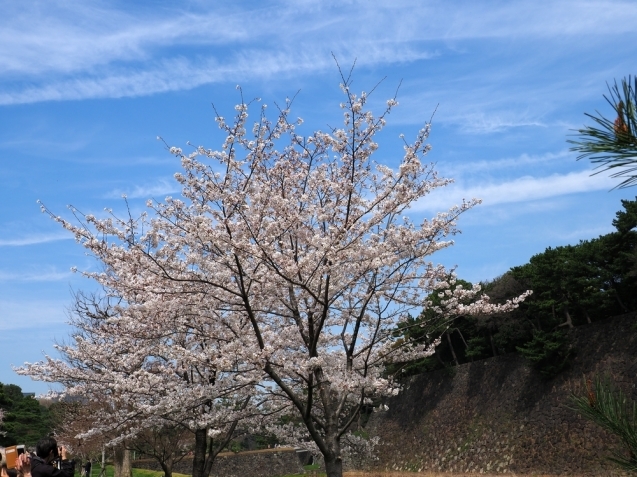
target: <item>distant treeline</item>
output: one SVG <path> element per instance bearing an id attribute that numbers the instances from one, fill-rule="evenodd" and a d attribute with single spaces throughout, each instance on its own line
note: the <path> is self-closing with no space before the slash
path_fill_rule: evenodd
<path id="1" fill-rule="evenodd" d="M 48 408 L 41 405 L 37 399 L 29 395 L 25 396 L 19 386 L 12 384 L 0 384 L 0 407 L 4 412 L 4 417 L 0 425 L 0 446 L 9 446 L 19 444 L 24 444 L 28 447 L 34 447 L 38 440 L 52 433 L 52 419 Z"/>
<path id="2" fill-rule="evenodd" d="M 419 361 L 390 366 L 387 372 L 406 376 L 512 352 L 521 353 L 547 379 L 553 377 L 568 365 L 570 359 L 577 352 L 570 343 L 568 330 L 573 327 L 637 310 L 637 231 L 637 200 L 622 200 L 623 210 L 619 211 L 612 223 L 616 231 L 591 240 L 582 240 L 579 244 L 547 248 L 544 252 L 531 257 L 528 263 L 513 268 L 493 281 L 481 284 L 494 303 L 501 303 L 530 289 L 534 292 L 517 310 L 506 314 L 487 316 L 459 317 L 450 322 L 437 319 L 433 310 L 425 310 L 416 318 L 410 317 L 399 325 L 396 334 L 398 341 L 404 335 L 416 336 L 425 341 L 440 339 L 434 355 Z M 435 306 L 442 299 L 434 292 L 429 298 Z M 454 286 L 471 287 L 470 283 L 458 279 Z"/>

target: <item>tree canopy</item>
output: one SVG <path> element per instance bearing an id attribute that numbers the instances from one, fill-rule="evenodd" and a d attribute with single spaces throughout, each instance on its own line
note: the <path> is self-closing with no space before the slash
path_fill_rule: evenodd
<path id="1" fill-rule="evenodd" d="M 415 134 L 414 142 L 405 142 L 401 157 L 388 165 L 372 161 L 379 145 L 374 141 L 398 101 L 392 97 L 378 117 L 367 110 L 369 94 L 351 92 L 351 78 L 343 76 L 342 127 L 300 135 L 301 120 L 290 119 L 291 99 L 281 106 L 275 120 L 269 119 L 263 104 L 250 125 L 248 111 L 256 104 L 241 101 L 231 122 L 218 114 L 216 120 L 225 137 L 220 150 L 197 147 L 186 153 L 181 148 L 169 147 L 184 169 L 175 176 L 182 187 L 182 196 L 149 203 L 149 213 L 137 218 L 79 216 L 78 224 L 51 214 L 101 262 L 104 272 L 86 273 L 102 285 L 107 295 L 118 300 L 106 319 L 88 323 L 70 346 L 61 349 L 70 359 L 66 363 L 49 358 L 22 371 L 39 379 L 65 382 L 69 392 L 107 393 L 125 406 L 115 406 L 123 416 L 145 424 L 148 416 L 166 416 L 166 410 L 211 410 L 191 416 L 188 421 L 210 438 L 241 412 L 241 395 L 264 416 L 295 415 L 285 426 L 279 418 L 269 427 L 284 443 L 310 445 L 323 455 L 329 477 L 341 476 L 343 454 L 348 447 L 364 449 L 373 443 L 351 431 L 361 412 L 377 398 L 397 393 L 401 386 L 383 373 L 387 363 L 424 357 L 431 352 L 431 344 L 406 341 L 396 346 L 394 327 L 410 311 L 427 305 L 443 316 L 485 314 L 513 309 L 526 295 L 493 306 L 477 287 L 452 287 L 447 270 L 430 262 L 432 253 L 451 245 L 458 217 L 480 201 L 469 200 L 416 224 L 409 217 L 408 208 L 448 182 L 423 160 L 428 151 L 429 124 Z M 441 295 L 439 304 L 427 303 L 426 296 L 433 291 Z M 187 398 L 177 390 L 192 382 Z"/>
<path id="2" fill-rule="evenodd" d="M 622 210 L 618 211 L 612 223 L 616 231 L 588 240 L 582 240 L 578 244 L 553 247 L 531 257 L 528 263 L 514 267 L 504 274 L 490 282 L 481 285 L 495 304 L 514 297 L 531 288 L 534 293 L 518 308 L 501 314 L 458 316 L 451 322 L 438 320 L 438 334 L 431 331 L 432 318 L 431 310 L 426 309 L 415 318 L 410 317 L 399 325 L 395 332 L 399 338 L 416 332 L 430 340 L 442 337 L 436 346 L 433 356 L 388 367 L 388 372 L 401 371 L 404 376 L 510 352 L 519 352 L 548 380 L 567 367 L 575 352 L 568 337 L 568 330 L 576 326 L 597 321 L 637 309 L 637 200 L 621 200 Z M 434 301 L 439 298 L 434 292 L 430 297 Z M 457 280 L 468 288 L 471 284 Z"/>
<path id="3" fill-rule="evenodd" d="M 24 396 L 20 387 L 13 384 L 0 384 L 0 408 L 3 412 L 4 417 L 0 425 L 0 446 L 7 446 L 23 444 L 33 447 L 39 439 L 48 435 L 52 429 L 52 424 L 48 409 L 41 405 L 33 396 Z"/>

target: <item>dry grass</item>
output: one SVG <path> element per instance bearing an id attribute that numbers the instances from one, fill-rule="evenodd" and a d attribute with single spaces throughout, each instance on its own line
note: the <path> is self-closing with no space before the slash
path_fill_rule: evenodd
<path id="1" fill-rule="evenodd" d="M 513 477 L 556 477 L 548 474 L 517 474 L 513 472 L 508 472 L 505 474 L 477 474 L 479 473 L 465 474 L 437 473 L 431 472 L 395 472 L 373 471 L 371 472 L 343 472 L 343 477 L 421 477 L 478 477 L 494 477 L 496 476 L 501 477 L 504 475 L 509 475 Z M 578 476 L 570 476 L 574 477 Z"/>
<path id="2" fill-rule="evenodd" d="M 343 473 L 343 477 L 502 477 L 506 475 L 513 477 L 558 477 L 557 475 L 549 474 L 519 474 L 512 472 L 507 472 L 506 474 L 452 473 L 415 472 L 395 471 L 347 471 Z M 320 471 L 306 471 L 305 473 L 288 477 L 320 476 L 325 477 L 325 473 Z M 580 475 L 572 475 L 568 477 L 585 477 Z M 565 477 L 563 475 L 559 477 Z"/>

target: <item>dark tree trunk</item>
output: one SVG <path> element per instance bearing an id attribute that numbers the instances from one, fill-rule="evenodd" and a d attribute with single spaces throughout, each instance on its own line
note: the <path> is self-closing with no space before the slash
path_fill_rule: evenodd
<path id="1" fill-rule="evenodd" d="M 590 317 L 586 310 L 587 309 L 582 308 L 584 314 L 588 324 L 591 324 L 592 322 Z"/>
<path id="2" fill-rule="evenodd" d="M 195 432 L 195 443 L 193 463 L 193 477 L 206 477 L 204 473 L 206 460 L 207 442 L 207 433 L 206 429 L 197 429 Z"/>
<path id="3" fill-rule="evenodd" d="M 458 365 L 459 367 L 459 362 L 456 355 L 454 348 L 452 344 L 451 338 L 449 332 L 446 332 L 447 341 L 450 348 L 453 359 L 457 367 Z"/>
<path id="4" fill-rule="evenodd" d="M 342 459 L 333 455 L 328 456 L 324 456 L 327 477 L 342 477 L 343 469 L 342 463 Z"/>
<path id="5" fill-rule="evenodd" d="M 130 452 L 127 448 L 126 450 L 122 444 L 114 449 L 114 477 L 132 477 L 132 473 L 130 457 Z"/>
<path id="6" fill-rule="evenodd" d="M 213 463 L 217 453 L 213 453 L 213 440 L 211 437 L 208 441 L 207 450 L 207 455 L 205 460 L 204 469 L 204 477 L 209 477 L 211 472 Z"/>
<path id="7" fill-rule="evenodd" d="M 617 290 L 613 283 L 612 287 L 614 294 L 618 303 L 622 309 L 624 313 L 627 313 L 629 311 L 628 309 L 622 300 Z"/>
<path id="8" fill-rule="evenodd" d="M 468 344 L 459 328 L 454 329 L 457 331 L 465 347 L 465 358 L 467 353 L 466 353 L 469 348 Z M 470 361 L 473 362 L 473 357 L 470 357 Z"/>
<path id="9" fill-rule="evenodd" d="M 207 434 L 207 429 L 197 429 L 195 432 L 195 445 L 193 461 L 193 477 L 209 477 L 216 454 L 213 450 L 213 439 L 208 439 Z"/>
<path id="10" fill-rule="evenodd" d="M 161 467 L 164 472 L 165 477 L 172 477 L 173 459 L 171 458 L 165 461 L 161 461 L 160 464 Z"/>
<path id="11" fill-rule="evenodd" d="M 494 341 L 493 336 L 490 330 L 489 331 L 489 339 L 492 350 L 492 352 L 494 357 L 498 355 L 497 352 Z"/>
<path id="12" fill-rule="evenodd" d="M 337 435 L 337 427 L 328 423 L 327 430 L 325 438 L 325 442 L 327 450 L 323 455 L 327 477 L 342 477 L 343 467 L 340 444 L 340 439 Z"/>
<path id="13" fill-rule="evenodd" d="M 565 306 L 564 308 L 565 320 L 567 320 L 563 323 L 559 325 L 560 327 L 564 326 L 568 326 L 569 329 L 572 329 L 573 327 L 572 319 L 568 310 L 568 307 Z"/>
<path id="14" fill-rule="evenodd" d="M 437 350 L 435 352 L 434 350 L 434 355 L 439 363 L 444 367 L 445 365 L 444 361 L 441 359 L 440 354 Z"/>

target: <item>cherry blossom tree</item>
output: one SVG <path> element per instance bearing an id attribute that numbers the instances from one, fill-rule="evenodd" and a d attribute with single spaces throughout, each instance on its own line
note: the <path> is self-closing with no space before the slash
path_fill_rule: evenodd
<path id="1" fill-rule="evenodd" d="M 112 405 L 107 402 L 89 402 L 77 400 L 65 400 L 54 403 L 52 412 L 55 416 L 55 436 L 58 442 L 66 446 L 76 456 L 80 457 L 82 461 L 101 462 L 100 477 L 105 476 L 105 452 L 112 454 L 116 477 L 131 475 L 131 465 L 130 452 L 134 451 L 155 459 L 167 477 L 172 477 L 172 467 L 193 451 L 193 433 L 180 423 L 169 422 L 157 423 L 152 427 L 145 426 L 132 437 L 114 448 L 108 448 L 107 445 L 119 436 L 118 432 L 110 433 L 102 432 L 87 439 L 77 438 L 92 429 L 103 427 L 103 419 L 111 413 Z"/>
<path id="2" fill-rule="evenodd" d="M 87 403 L 76 400 L 54 400 L 49 408 L 53 418 L 55 436 L 58 443 L 67 447 L 73 455 L 78 457 L 82 460 L 99 461 L 107 443 L 110 439 L 106 436 L 99 438 L 94 437 L 88 440 L 78 439 L 77 436 L 94 426 L 95 418 L 103 403 Z M 104 477 L 106 468 L 102 466 L 100 477 Z"/>
<path id="3" fill-rule="evenodd" d="M 95 370 L 85 371 L 87 361 L 110 370 L 108 388 L 115 402 L 128 403 L 117 410 L 130 421 L 141 415 L 166 415 L 181 409 L 192 410 L 237 394 L 239 389 L 257 389 L 265 398 L 255 405 L 265 415 L 293 414 L 302 425 L 283 427 L 289 441 L 311 442 L 323 456 L 328 477 L 342 476 L 343 445 L 356 439 L 350 433 L 362 410 L 378 398 L 398 393 L 401 386 L 383 373 L 387 364 L 419 358 L 432 352 L 431 346 L 403 340 L 398 344 L 393 334 L 396 325 L 409 311 L 429 306 L 425 298 L 434 290 L 443 298 L 435 311 L 445 316 L 493 313 L 513 309 L 524 296 L 503 305 L 491 305 L 477 286 L 468 290 L 449 282 L 449 270 L 430 261 L 431 254 L 451 245 L 458 216 L 480 202 L 474 198 L 417 224 L 410 217 L 410 209 L 434 190 L 450 183 L 423 160 L 429 150 L 430 123 L 416 133 L 414 142 L 405 142 L 402 157 L 381 163 L 371 159 L 379 145 L 374 141 L 398 101 L 390 99 L 379 117 L 366 110 L 369 94 L 353 94 L 350 77 L 342 76 L 344 126 L 303 136 L 299 132 L 302 120 L 290 118 L 291 99 L 279 108 L 275 121 L 268 119 L 264 103 L 252 124 L 248 120 L 249 108 L 259 104 L 242 100 L 231 123 L 219 115 L 215 118 L 226 138 L 218 151 L 195 146 L 189 154 L 174 146 L 168 150 L 180 159 L 183 171 L 175 175 L 182 187 L 182 197 L 148 202 L 149 212 L 137 218 L 79 216 L 80 222 L 54 217 L 104 265 L 104 271 L 85 273 L 122 301 L 116 315 L 104 320 L 106 329 L 89 341 L 81 338 L 64 350 L 71 360 L 61 372 L 55 359 L 26 367 L 24 373 L 57 380 L 65 373 L 78 373 L 67 384 L 87 388 Z M 223 409 L 218 406 L 210 415 L 223 421 Z M 235 405 L 229 407 L 233 418 L 237 416 Z"/>
<path id="4" fill-rule="evenodd" d="M 248 417 L 251 409 L 250 398 L 256 396 L 249 370 L 242 369 L 225 353 L 226 370 L 218 368 L 219 360 L 212 365 L 208 353 L 218 354 L 215 341 L 204 347 L 201 342 L 192 343 L 187 324 L 173 321 L 186 319 L 187 305 L 181 302 L 181 317 L 176 317 L 168 307 L 157 313 L 145 315 L 139 308 L 123 303 L 123 299 L 112 294 L 106 297 L 78 293 L 76 297 L 71 322 L 76 330 L 71 344 L 56 346 L 65 359 L 48 358 L 44 362 L 26 365 L 17 371 L 40 380 L 61 383 L 66 387 L 61 397 L 81 400 L 81 408 L 90 412 L 86 419 L 73 419 L 71 427 L 64 432 L 72 443 L 103 442 L 114 448 L 116 460 L 125 462 L 126 448 L 135 448 L 133 440 L 147 437 L 162 429 L 174 429 L 173 435 L 181 435 L 179 428 L 190 431 L 194 438 L 193 476 L 198 477 L 209 475 L 215 457 L 234 437 L 239 420 Z M 175 459 L 163 449 L 150 454 L 157 459 L 168 477 Z"/>
<path id="5" fill-rule="evenodd" d="M 173 467 L 191 453 L 192 447 L 192 434 L 179 424 L 172 423 L 170 424 L 166 423 L 164 426 L 145 429 L 143 432 L 138 433 L 134 439 L 128 444 L 131 449 L 143 455 L 152 457 L 157 461 L 164 473 L 164 477 L 172 477 L 172 471 Z"/>

